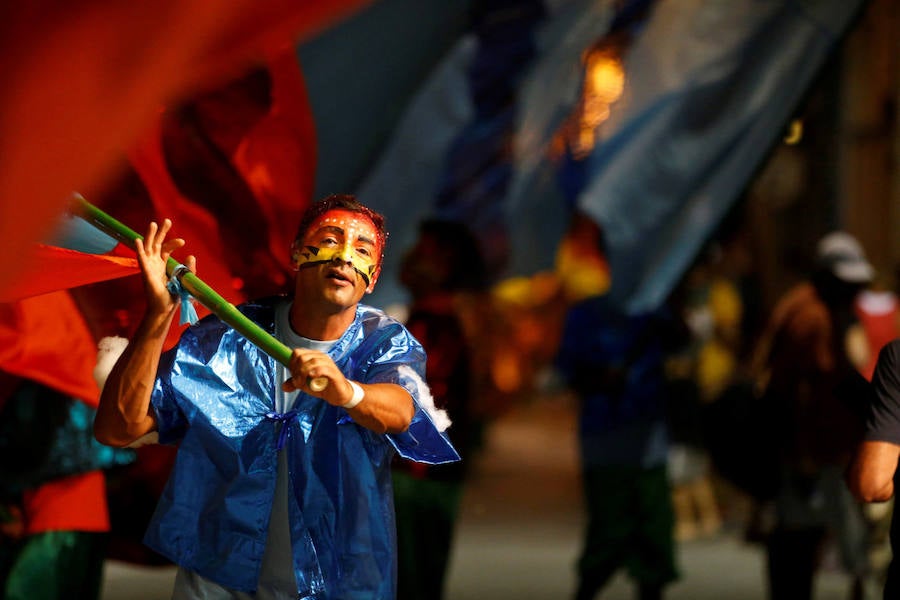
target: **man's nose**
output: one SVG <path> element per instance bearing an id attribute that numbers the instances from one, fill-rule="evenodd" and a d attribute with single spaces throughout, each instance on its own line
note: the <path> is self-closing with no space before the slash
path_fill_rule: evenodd
<path id="1" fill-rule="evenodd" d="M 348 246 L 344 246 L 336 253 L 333 259 L 334 261 L 342 263 L 352 264 L 352 248 Z"/>

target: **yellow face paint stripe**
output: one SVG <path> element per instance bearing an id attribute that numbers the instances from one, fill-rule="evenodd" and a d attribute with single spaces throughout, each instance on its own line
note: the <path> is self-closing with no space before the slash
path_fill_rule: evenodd
<path id="1" fill-rule="evenodd" d="M 322 249 L 310 246 L 306 246 L 300 253 L 299 268 L 305 268 L 333 262 L 337 258 L 343 263 L 349 262 L 354 269 L 363 279 L 368 287 L 376 267 L 358 257 L 351 257 L 349 261 L 342 256 L 342 252 L 340 248 L 330 249 Z"/>

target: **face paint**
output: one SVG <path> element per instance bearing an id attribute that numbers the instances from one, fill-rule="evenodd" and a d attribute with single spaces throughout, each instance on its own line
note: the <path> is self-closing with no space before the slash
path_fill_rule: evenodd
<path id="1" fill-rule="evenodd" d="M 368 287 L 379 265 L 383 244 L 382 237 L 370 220 L 360 213 L 342 210 L 332 210 L 325 213 L 310 225 L 301 245 L 294 248 L 293 258 L 298 269 L 335 261 L 349 263 L 360 275 Z"/>

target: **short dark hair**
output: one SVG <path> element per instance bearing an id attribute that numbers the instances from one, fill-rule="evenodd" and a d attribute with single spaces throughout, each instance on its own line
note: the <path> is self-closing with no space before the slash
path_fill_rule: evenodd
<path id="1" fill-rule="evenodd" d="M 331 210 L 343 210 L 360 213 L 368 218 L 374 225 L 379 236 L 383 251 L 388 235 L 385 226 L 385 220 L 384 216 L 360 203 L 353 194 L 332 194 L 318 201 L 312 203 L 306 210 L 301 218 L 295 238 L 295 243 L 301 243 L 304 237 L 312 223 L 322 215 Z"/>

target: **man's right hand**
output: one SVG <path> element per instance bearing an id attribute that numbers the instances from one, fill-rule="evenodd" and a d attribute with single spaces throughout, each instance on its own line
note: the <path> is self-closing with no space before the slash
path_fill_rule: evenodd
<path id="1" fill-rule="evenodd" d="M 165 219 L 160 227 L 154 222 L 149 225 L 144 240 L 135 240 L 135 248 L 144 279 L 147 306 L 146 311 L 131 341 L 111 371 L 102 390 L 94 425 L 94 435 L 99 442 L 112 446 L 121 447 L 130 445 L 157 429 L 155 414 L 150 409 L 151 394 L 159 363 L 160 354 L 179 300 L 169 290 L 166 263 L 172 251 L 184 246 L 185 242 L 179 238 L 165 240 L 172 225 L 170 219 Z M 184 264 L 193 271 L 196 265 L 195 257 L 188 257 Z"/>
<path id="2" fill-rule="evenodd" d="M 171 219 L 164 219 L 160 228 L 155 221 L 150 223 L 144 239 L 135 241 L 137 259 L 143 273 L 148 313 L 160 315 L 172 315 L 178 305 L 178 299 L 170 293 L 167 287 L 168 277 L 166 270 L 167 261 L 173 251 L 184 246 L 186 242 L 180 238 L 165 240 L 172 225 Z M 184 263 L 191 271 L 195 271 L 196 263 L 194 256 L 189 256 Z"/>

